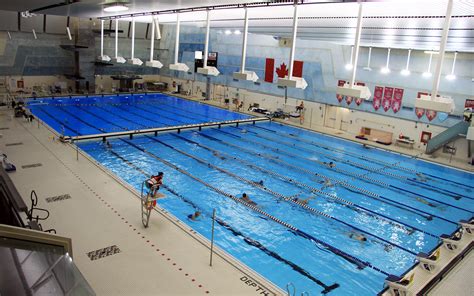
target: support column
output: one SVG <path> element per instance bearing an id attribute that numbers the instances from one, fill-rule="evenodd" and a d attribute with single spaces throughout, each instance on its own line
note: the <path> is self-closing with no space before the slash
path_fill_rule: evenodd
<path id="1" fill-rule="evenodd" d="M 358 17 L 357 28 L 356 33 L 354 50 L 352 58 L 353 63 L 352 68 L 352 73 L 350 83 L 350 87 L 354 86 L 357 69 L 358 60 L 360 45 L 360 41 L 362 25 L 362 15 L 363 7 L 362 3 L 359 3 Z"/>
<path id="2" fill-rule="evenodd" d="M 291 80 L 293 76 L 292 75 L 293 70 L 294 58 L 296 46 L 297 29 L 298 25 L 298 5 L 296 4 L 295 3 L 294 8 L 293 25 L 292 42 L 290 54 L 289 66 L 288 79 Z"/>

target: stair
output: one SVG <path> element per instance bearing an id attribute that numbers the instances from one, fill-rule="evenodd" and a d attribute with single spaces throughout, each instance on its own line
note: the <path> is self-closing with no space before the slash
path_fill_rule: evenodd
<path id="1" fill-rule="evenodd" d="M 448 143 L 460 137 L 466 137 L 467 132 L 470 125 L 470 122 L 462 121 L 447 129 L 441 133 L 434 137 L 429 140 L 426 149 L 426 154 L 431 154 Z"/>

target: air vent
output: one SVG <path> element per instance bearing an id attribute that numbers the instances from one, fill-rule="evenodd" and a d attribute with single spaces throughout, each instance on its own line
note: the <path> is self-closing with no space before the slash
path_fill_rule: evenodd
<path id="1" fill-rule="evenodd" d="M 23 143 L 21 142 L 16 142 L 14 143 L 8 143 L 4 146 L 12 146 L 23 145 Z"/>

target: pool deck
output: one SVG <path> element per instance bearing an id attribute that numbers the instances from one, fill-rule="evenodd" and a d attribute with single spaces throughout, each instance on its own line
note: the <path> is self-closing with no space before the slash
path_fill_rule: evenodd
<path id="1" fill-rule="evenodd" d="M 17 167 L 17 171 L 9 175 L 28 206 L 31 189 L 35 190 L 39 197 L 38 206 L 50 211 L 50 218 L 41 222 L 44 229 L 54 228 L 59 235 L 72 238 L 75 263 L 98 295 L 199 295 L 203 294 L 226 295 L 285 295 L 283 291 L 223 251 L 215 248 L 212 267 L 209 266 L 210 242 L 170 214 L 161 209 L 153 212 L 150 219 L 150 226 L 145 229 L 141 223 L 140 204 L 138 196 L 129 186 L 106 171 L 93 161 L 79 153 L 77 161 L 76 150 L 71 145 L 52 140 L 53 133 L 45 126 L 27 122 L 22 118 L 13 118 L 11 110 L 1 107 L 0 112 L 0 125 L 1 129 L 0 148 Z M 119 248 L 121 252 L 94 261 L 90 260 L 86 253 L 114 245 Z M 68 194 L 70 198 L 48 203 L 45 198 Z M 39 165 L 22 168 L 34 164 Z"/>

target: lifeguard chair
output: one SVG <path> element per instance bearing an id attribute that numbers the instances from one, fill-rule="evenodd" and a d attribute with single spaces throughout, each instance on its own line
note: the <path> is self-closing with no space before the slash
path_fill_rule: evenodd
<path id="1" fill-rule="evenodd" d="M 141 193 L 141 204 L 142 222 L 145 228 L 147 228 L 149 223 L 150 216 L 152 211 L 156 205 L 157 200 L 165 197 L 165 195 L 161 193 L 156 192 L 153 188 L 148 189 L 146 185 L 146 180 L 142 182 Z M 154 194 L 152 193 L 155 192 Z"/>

